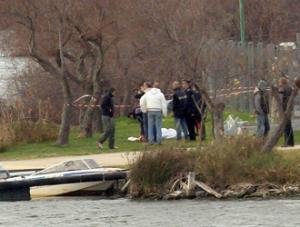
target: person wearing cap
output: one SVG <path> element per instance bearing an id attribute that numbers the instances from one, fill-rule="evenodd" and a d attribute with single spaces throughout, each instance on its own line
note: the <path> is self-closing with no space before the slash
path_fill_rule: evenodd
<path id="1" fill-rule="evenodd" d="M 270 129 L 268 114 L 269 114 L 269 104 L 267 90 L 268 85 L 266 81 L 264 80 L 260 80 L 254 92 L 254 107 L 257 118 L 257 131 L 256 136 L 259 138 L 263 138 L 267 136 Z"/>
<path id="2" fill-rule="evenodd" d="M 286 111 L 288 102 L 290 97 L 292 93 L 292 89 L 290 85 L 288 84 L 288 80 L 285 78 L 281 78 L 278 82 L 278 89 L 280 94 L 281 102 L 282 107 L 283 111 Z M 286 125 L 285 124 L 284 135 L 284 145 L 285 147 L 290 146 L 294 146 L 294 138 L 292 125 L 291 118 L 289 118 Z"/>

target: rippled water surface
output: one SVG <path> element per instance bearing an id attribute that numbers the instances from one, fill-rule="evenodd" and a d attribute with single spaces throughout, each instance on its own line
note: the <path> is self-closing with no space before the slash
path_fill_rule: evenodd
<path id="1" fill-rule="evenodd" d="M 55 198 L 44 200 L 35 200 L 27 202 L 0 202 L 0 225 L 3 226 L 135 226 L 139 227 L 146 226 L 159 226 L 161 227 L 186 226 L 190 227 L 195 226 L 257 226 L 295 226 L 300 227 L 300 200 L 276 200 L 254 201 L 200 201 L 196 200 L 147 202 L 138 202 L 125 199 L 111 200 L 100 200 L 96 198 Z"/>

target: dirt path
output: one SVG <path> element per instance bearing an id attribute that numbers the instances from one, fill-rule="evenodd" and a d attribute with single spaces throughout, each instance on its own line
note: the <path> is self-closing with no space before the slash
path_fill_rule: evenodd
<path id="1" fill-rule="evenodd" d="M 131 161 L 135 159 L 139 153 L 140 152 L 121 152 L 119 153 L 109 153 L 89 155 L 77 156 L 68 156 L 56 157 L 37 159 L 28 160 L 6 161 L 1 162 L 1 166 L 6 169 L 10 170 L 33 169 L 41 169 L 58 163 L 67 160 L 74 159 L 78 159 L 91 158 L 95 160 L 101 165 L 106 167 L 121 166 L 126 165 Z"/>

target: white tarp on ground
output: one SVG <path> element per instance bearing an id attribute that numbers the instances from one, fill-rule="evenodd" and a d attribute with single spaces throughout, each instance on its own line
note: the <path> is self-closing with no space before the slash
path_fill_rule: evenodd
<path id="1" fill-rule="evenodd" d="M 162 138 L 165 139 L 171 139 L 176 138 L 177 134 L 176 130 L 172 128 L 166 129 L 168 128 L 162 128 Z M 129 137 L 128 140 L 133 142 L 136 141 L 140 141 L 140 138 L 136 137 Z"/>

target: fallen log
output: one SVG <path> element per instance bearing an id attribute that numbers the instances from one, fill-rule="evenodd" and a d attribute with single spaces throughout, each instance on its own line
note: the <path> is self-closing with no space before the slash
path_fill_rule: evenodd
<path id="1" fill-rule="evenodd" d="M 195 180 L 194 183 L 196 185 L 202 189 L 203 190 L 219 199 L 223 197 L 222 196 L 221 194 L 217 192 L 213 189 L 207 185 L 205 183 L 201 182 Z"/>

